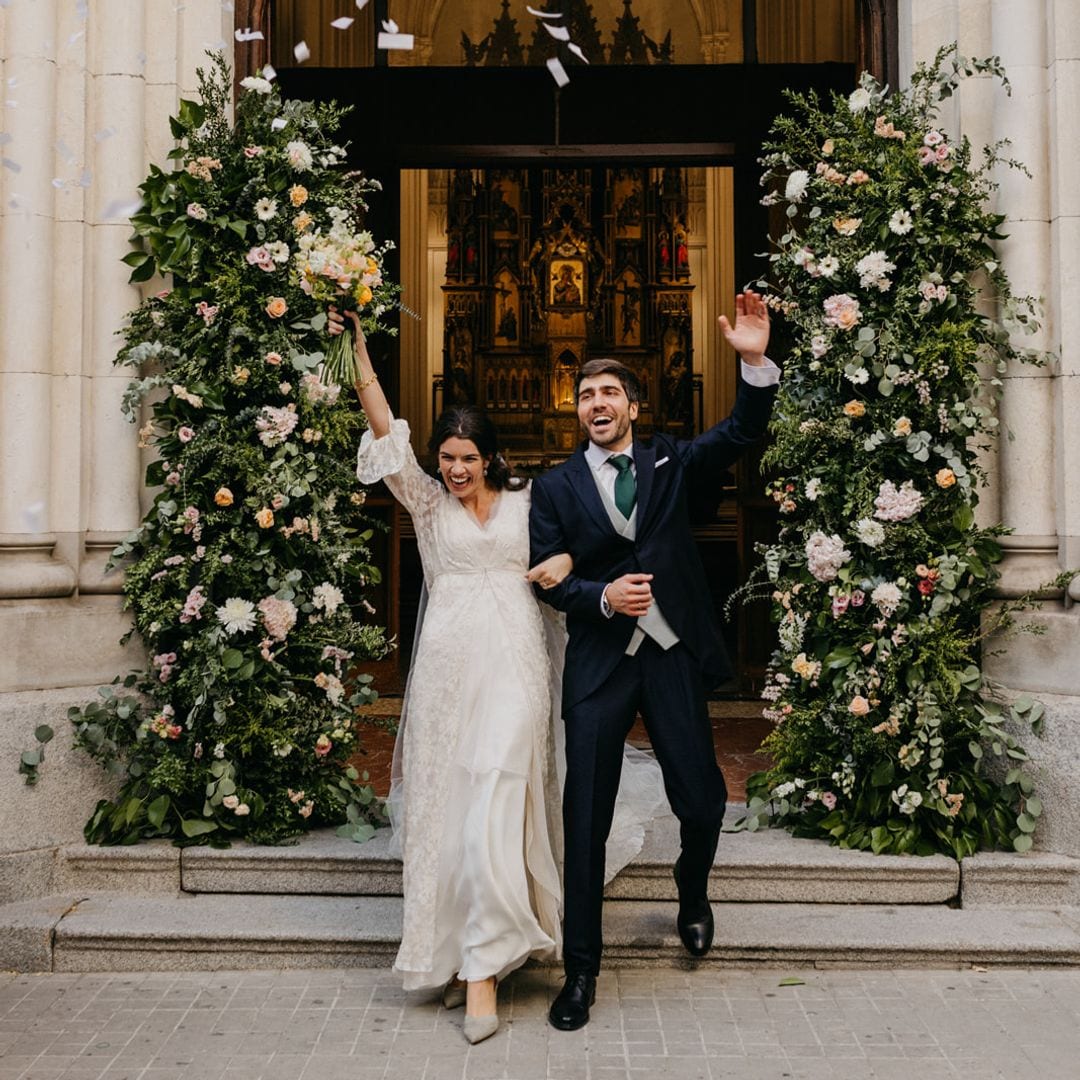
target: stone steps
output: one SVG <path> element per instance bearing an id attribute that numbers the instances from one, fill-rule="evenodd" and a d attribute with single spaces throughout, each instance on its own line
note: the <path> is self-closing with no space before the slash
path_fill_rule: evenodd
<path id="1" fill-rule="evenodd" d="M 779 830 L 722 835 L 710 881 L 710 898 L 715 902 L 853 904 L 865 903 L 1059 906 L 1080 902 L 1073 894 L 1080 886 L 1080 860 L 1046 853 L 983 853 L 960 864 L 944 856 L 916 857 L 876 856 L 868 852 L 846 851 L 816 841 L 798 840 Z M 292 846 L 272 847 L 241 845 L 219 850 L 200 847 L 178 849 L 165 842 L 113 848 L 78 845 L 64 849 L 54 891 L 75 894 L 93 891 L 286 895 L 393 896 L 401 895 L 401 863 L 388 852 L 389 832 L 382 831 L 362 846 L 336 836 L 332 830 L 319 830 Z M 679 845 L 676 819 L 667 815 L 652 822 L 641 854 L 607 886 L 608 898 L 627 900 L 675 900 L 676 893 L 671 870 Z"/>
<path id="2" fill-rule="evenodd" d="M 692 961 L 681 948 L 674 927 L 675 905 L 667 902 L 612 900 L 605 907 L 605 964 L 614 967 L 693 966 L 697 965 L 856 966 L 1077 965 L 1080 961 L 1080 919 L 1052 910 L 985 909 L 967 910 L 927 905 L 714 904 L 717 930 L 713 949 L 705 960 Z M 62 972 L 263 969 L 391 965 L 401 927 L 401 899 L 396 897 L 186 895 L 166 901 L 163 897 L 99 894 L 73 903 L 53 897 L 52 911 L 64 911 L 49 935 L 47 970 Z"/>
<path id="3" fill-rule="evenodd" d="M 389 853 L 387 832 L 360 846 L 324 829 L 286 847 L 178 848 L 163 842 L 116 848 L 73 846 L 60 850 L 50 897 L 0 907 L 0 969 L 74 971 L 257 968 L 389 965 L 396 951 L 401 921 L 401 866 Z M 776 831 L 723 834 L 710 883 L 718 936 L 707 963 L 950 965 L 971 963 L 1080 964 L 1080 860 L 1046 853 L 984 853 L 959 864 L 945 857 L 897 857 L 845 851 Z M 640 855 L 608 886 L 605 914 L 608 963 L 626 966 L 666 966 L 691 964 L 674 933 L 675 891 L 671 870 L 677 847 L 677 822 L 666 816 L 653 822 Z"/>

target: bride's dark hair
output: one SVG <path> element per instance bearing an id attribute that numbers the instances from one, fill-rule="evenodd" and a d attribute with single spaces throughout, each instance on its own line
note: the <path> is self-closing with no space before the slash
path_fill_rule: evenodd
<path id="1" fill-rule="evenodd" d="M 454 437 L 473 442 L 483 459 L 489 459 L 485 474 L 485 481 L 489 486 L 498 490 L 517 490 L 524 487 L 525 481 L 513 476 L 510 467 L 498 450 L 498 441 L 495 426 L 482 410 L 475 406 L 465 405 L 446 408 L 436 421 L 428 446 L 429 452 L 437 457 L 439 450 L 447 440 Z"/>

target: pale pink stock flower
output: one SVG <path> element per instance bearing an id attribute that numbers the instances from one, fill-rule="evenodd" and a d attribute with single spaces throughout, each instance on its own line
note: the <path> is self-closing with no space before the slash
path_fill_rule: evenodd
<path id="1" fill-rule="evenodd" d="M 273 596 L 269 596 L 260 601 L 258 607 L 263 617 L 263 621 L 270 638 L 277 641 L 283 641 L 295 624 L 297 619 L 297 609 L 291 601 L 279 599 Z"/>

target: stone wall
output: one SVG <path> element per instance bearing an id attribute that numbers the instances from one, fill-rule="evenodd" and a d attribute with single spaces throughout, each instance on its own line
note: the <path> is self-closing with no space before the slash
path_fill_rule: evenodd
<path id="1" fill-rule="evenodd" d="M 98 685 L 136 665 L 138 656 L 117 643 L 128 626 L 119 602 L 120 575 L 103 575 L 108 552 L 139 521 L 142 468 L 134 433 L 121 416 L 119 401 L 129 376 L 112 368 L 122 318 L 141 299 L 120 259 L 129 249 L 127 216 L 150 161 L 163 162 L 171 144 L 167 119 L 182 95 L 191 95 L 207 48 L 233 50 L 233 16 L 219 0 L 186 0 L 184 4 L 99 0 L 16 0 L 0 8 L 0 131 L 4 132 L 0 173 L 0 776 L 0 901 L 42 890 L 47 884 L 52 846 L 75 839 L 103 789 L 94 767 L 70 752 L 66 707 L 84 703 Z M 36 788 L 25 788 L 16 773 L 19 752 L 33 746 L 33 729 L 45 720 L 57 730 Z"/>

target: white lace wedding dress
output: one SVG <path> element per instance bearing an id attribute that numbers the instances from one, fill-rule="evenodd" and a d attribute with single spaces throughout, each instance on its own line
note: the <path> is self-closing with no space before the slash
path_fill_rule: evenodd
<path id="1" fill-rule="evenodd" d="M 410 448 L 408 423 L 396 418 L 387 437 L 363 436 L 358 457 L 358 479 L 367 485 L 382 478 L 413 519 L 424 571 L 426 609 L 418 633 L 397 746 L 390 809 L 403 860 L 404 912 L 402 943 L 395 963 L 407 990 L 441 985 L 455 974 L 466 980 L 503 977 L 530 957 L 551 960 L 560 956 L 561 854 L 560 800 L 551 706 L 558 676 L 549 659 L 549 639 L 560 641 L 559 628 L 545 620 L 525 578 L 529 556 L 529 491 L 503 491 L 484 526 L 435 479 L 421 470 Z M 633 798 L 637 809 L 612 831 L 621 838 L 609 876 L 641 849 L 642 824 L 663 801 L 657 765 L 647 758 L 633 765 L 646 794 Z"/>

